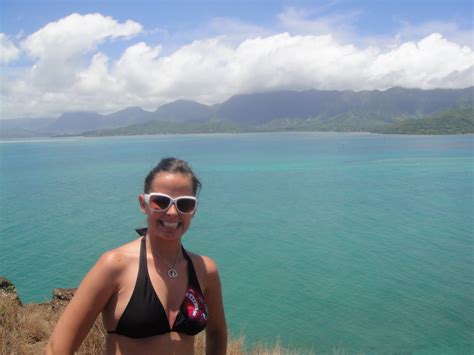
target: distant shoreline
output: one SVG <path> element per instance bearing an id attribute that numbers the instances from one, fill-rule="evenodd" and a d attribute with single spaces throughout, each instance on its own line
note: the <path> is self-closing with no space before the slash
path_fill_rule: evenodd
<path id="1" fill-rule="evenodd" d="M 0 143 L 19 143 L 23 142 L 34 143 L 42 143 L 50 141 L 72 141 L 76 139 L 118 138 L 123 137 L 144 137 L 167 136 L 185 136 L 226 135 L 232 136 L 237 135 L 278 134 L 328 134 L 367 135 L 394 136 L 465 136 L 474 135 L 474 133 L 469 132 L 465 133 L 441 133 L 437 134 L 429 133 L 424 134 L 420 133 L 388 133 L 361 131 L 351 131 L 347 132 L 333 131 L 270 131 L 266 132 L 222 132 L 170 133 L 141 134 L 103 135 L 92 136 L 79 134 L 75 135 L 40 136 L 28 137 L 0 137 Z"/>

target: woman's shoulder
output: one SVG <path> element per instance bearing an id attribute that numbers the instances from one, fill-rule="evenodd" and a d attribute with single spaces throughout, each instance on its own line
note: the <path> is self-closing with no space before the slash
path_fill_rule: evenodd
<path id="1" fill-rule="evenodd" d="M 213 285 L 219 277 L 218 274 L 218 267 L 215 261 L 210 257 L 205 255 L 201 255 L 197 254 L 187 251 L 187 252 L 190 257 L 192 261 L 197 275 L 203 289 L 204 290 Z"/>
<path id="2" fill-rule="evenodd" d="M 101 268 L 105 268 L 110 272 L 119 272 L 130 266 L 131 262 L 138 260 L 139 256 L 140 248 L 140 238 L 130 242 L 113 249 L 107 251 L 102 254 L 97 263 Z"/>
<path id="3" fill-rule="evenodd" d="M 215 261 L 210 257 L 205 255 L 200 255 L 186 250 L 188 255 L 189 255 L 194 265 L 198 267 L 203 269 L 204 272 L 208 273 L 217 272 L 217 265 Z"/>

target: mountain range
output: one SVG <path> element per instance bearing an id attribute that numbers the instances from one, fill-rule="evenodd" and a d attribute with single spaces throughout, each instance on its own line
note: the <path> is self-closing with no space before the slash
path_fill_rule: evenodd
<path id="1" fill-rule="evenodd" d="M 423 122 L 437 114 L 441 117 L 430 121 L 430 132 L 436 132 L 435 126 L 443 121 L 443 112 L 451 112 L 455 117 L 464 119 L 462 132 L 453 133 L 465 133 L 474 132 L 474 127 L 470 130 L 474 93 L 474 87 L 462 89 L 436 89 L 432 90 L 410 89 L 396 87 L 383 91 L 330 91 L 318 90 L 296 91 L 283 91 L 237 95 L 221 103 L 213 105 L 206 105 L 186 100 L 179 100 L 161 106 L 154 112 L 146 111 L 139 107 L 132 107 L 107 115 L 103 115 L 93 112 L 66 112 L 56 119 L 41 118 L 31 119 L 0 120 L 0 137 L 17 137 L 75 135 L 95 136 L 141 134 L 276 131 L 350 131 L 389 132 L 384 130 L 405 122 L 418 121 L 417 125 L 408 125 L 400 130 L 404 133 L 410 133 L 410 127 L 419 129 Z"/>

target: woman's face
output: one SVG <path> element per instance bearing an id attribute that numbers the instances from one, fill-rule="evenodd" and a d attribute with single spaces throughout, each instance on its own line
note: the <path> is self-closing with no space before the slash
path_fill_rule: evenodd
<path id="1" fill-rule="evenodd" d="M 146 203 L 142 194 L 139 199 L 142 212 L 147 213 L 148 231 L 151 235 L 160 237 L 162 239 L 170 241 L 180 239 L 190 226 L 191 220 L 195 213 L 185 214 L 178 212 L 174 203 L 169 208 L 161 212 L 152 211 Z M 193 191 L 192 180 L 190 176 L 178 173 L 174 173 L 160 172 L 153 179 L 149 193 L 160 193 L 165 194 L 173 198 L 177 198 L 181 196 L 194 196 Z"/>

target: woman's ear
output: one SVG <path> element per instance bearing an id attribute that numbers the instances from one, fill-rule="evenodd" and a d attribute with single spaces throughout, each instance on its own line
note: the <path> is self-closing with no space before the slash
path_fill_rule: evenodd
<path id="1" fill-rule="evenodd" d="M 144 195 L 142 194 L 140 194 L 138 198 L 139 200 L 140 208 L 142 212 L 142 213 L 146 214 L 148 213 L 147 209 L 147 205 L 145 201 Z"/>

